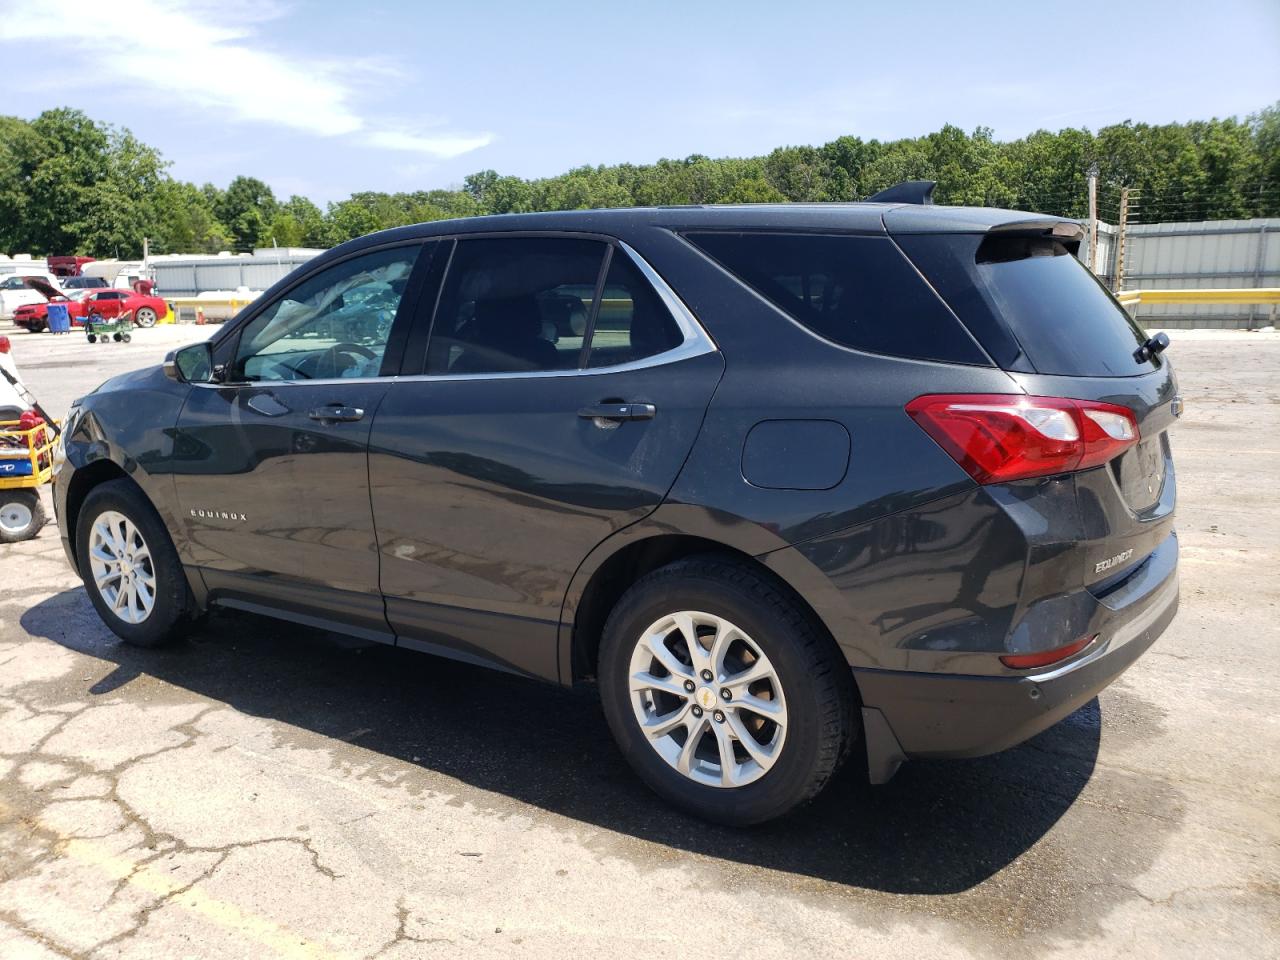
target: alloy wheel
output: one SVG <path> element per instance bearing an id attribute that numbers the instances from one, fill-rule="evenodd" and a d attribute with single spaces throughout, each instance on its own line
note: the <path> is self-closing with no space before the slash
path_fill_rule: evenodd
<path id="1" fill-rule="evenodd" d="M 139 530 L 129 518 L 117 511 L 105 511 L 96 518 L 91 529 L 89 541 L 89 562 L 94 585 L 113 614 L 129 624 L 140 624 L 149 617 L 155 605 L 156 577 L 150 550 Z"/>
<path id="2" fill-rule="evenodd" d="M 637 639 L 630 662 L 629 687 L 635 719 L 650 745 L 667 764 L 688 779 L 707 786 L 729 788 L 745 786 L 759 779 L 774 766 L 784 746 L 788 719 L 782 685 L 773 664 L 750 636 L 725 618 L 704 612 L 680 611 L 657 620 Z"/>

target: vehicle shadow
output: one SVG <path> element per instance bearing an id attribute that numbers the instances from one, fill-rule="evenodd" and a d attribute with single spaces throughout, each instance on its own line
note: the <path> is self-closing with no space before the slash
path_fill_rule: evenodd
<path id="1" fill-rule="evenodd" d="M 217 614 L 193 639 L 164 650 L 143 650 L 119 643 L 98 620 L 81 589 L 64 591 L 28 609 L 20 618 L 26 631 L 116 666 L 88 690 L 91 695 L 107 695 L 143 673 L 248 713 L 352 743 L 404 764 L 414 764 L 506 797 L 609 830 L 704 855 L 893 894 L 946 894 L 969 890 L 1013 862 L 1057 822 L 1091 778 L 1099 745 L 1100 714 L 1097 700 L 1024 746 L 994 757 L 965 761 L 909 763 L 885 787 L 869 788 L 857 755 L 813 806 L 779 822 L 744 831 L 710 826 L 671 809 L 639 783 L 613 745 L 593 689 L 568 690 L 476 667 L 239 613 Z"/>

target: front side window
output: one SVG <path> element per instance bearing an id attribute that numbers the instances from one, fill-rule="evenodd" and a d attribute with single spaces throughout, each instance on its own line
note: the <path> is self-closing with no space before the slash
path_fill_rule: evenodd
<path id="1" fill-rule="evenodd" d="M 378 251 L 341 262 L 305 280 L 253 319 L 241 332 L 232 379 L 251 381 L 278 381 L 378 377 L 392 326 L 420 247 L 415 245 Z"/>

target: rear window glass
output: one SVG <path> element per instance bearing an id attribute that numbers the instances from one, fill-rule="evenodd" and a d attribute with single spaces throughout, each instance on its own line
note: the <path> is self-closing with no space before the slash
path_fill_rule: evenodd
<path id="1" fill-rule="evenodd" d="M 955 317 L 888 238 L 805 234 L 739 233 L 691 233 L 686 238 L 799 323 L 827 339 L 858 350 L 926 360 L 987 365 L 991 363 Z"/>
<path id="2" fill-rule="evenodd" d="M 1025 366 L 1014 358 L 1020 350 L 1033 371 L 1052 375 L 1108 377 L 1139 375 L 1159 366 L 1160 360 L 1137 363 L 1133 352 L 1147 338 L 1138 325 L 1061 241 L 1040 237 L 958 235 L 902 238 L 903 247 L 999 363 L 1014 370 Z M 1018 345 L 1011 351 L 1000 346 L 1011 339 Z"/>

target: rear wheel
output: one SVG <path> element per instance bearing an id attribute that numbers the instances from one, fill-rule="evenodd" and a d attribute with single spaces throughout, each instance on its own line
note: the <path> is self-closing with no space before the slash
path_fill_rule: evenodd
<path id="1" fill-rule="evenodd" d="M 157 315 L 154 309 L 145 307 L 137 310 L 134 317 L 135 322 L 138 327 L 149 328 L 155 326 L 157 322 Z"/>
<path id="2" fill-rule="evenodd" d="M 83 501 L 77 524 L 77 557 L 86 589 L 101 618 L 113 632 L 129 643 L 147 647 L 158 646 L 180 637 L 191 625 L 189 594 L 183 570 L 172 542 L 158 514 L 137 487 L 127 479 L 109 481 L 94 488 Z"/>
<path id="3" fill-rule="evenodd" d="M 0 543 L 11 543 L 33 539 L 46 522 L 46 517 L 41 500 L 34 489 L 15 489 L 0 492 Z"/>
<path id="4" fill-rule="evenodd" d="M 835 772 L 856 735 L 855 696 L 851 673 L 832 643 L 786 591 L 762 573 L 731 559 L 708 557 L 681 561 L 644 577 L 627 592 L 609 617 L 600 653 L 599 676 L 601 697 L 608 722 L 625 756 L 643 780 L 667 800 L 705 819 L 735 825 L 754 824 L 778 817 L 815 797 Z"/>

